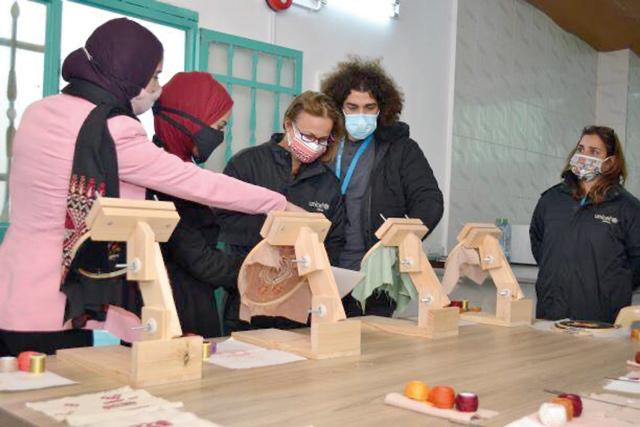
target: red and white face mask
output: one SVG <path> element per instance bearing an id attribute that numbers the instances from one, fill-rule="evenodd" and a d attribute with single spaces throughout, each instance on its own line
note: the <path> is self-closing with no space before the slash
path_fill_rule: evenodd
<path id="1" fill-rule="evenodd" d="M 326 152 L 328 144 L 328 140 L 320 140 L 307 137 L 301 134 L 295 123 L 292 123 L 292 136 L 291 133 L 287 133 L 288 145 L 292 154 L 301 162 L 306 164 L 314 162 Z"/>

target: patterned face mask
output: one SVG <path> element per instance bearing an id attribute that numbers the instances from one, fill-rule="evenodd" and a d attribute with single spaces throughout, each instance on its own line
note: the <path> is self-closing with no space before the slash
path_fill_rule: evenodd
<path id="1" fill-rule="evenodd" d="M 602 159 L 581 154 L 575 152 L 570 161 L 571 170 L 580 180 L 591 181 L 602 173 L 602 163 L 610 158 Z"/>
<path id="2" fill-rule="evenodd" d="M 302 163 L 312 163 L 320 157 L 327 151 L 328 141 L 317 141 L 313 142 L 305 140 L 305 137 L 301 134 L 296 125 L 292 122 L 293 135 L 292 137 L 287 134 L 288 144 L 292 154 Z"/>

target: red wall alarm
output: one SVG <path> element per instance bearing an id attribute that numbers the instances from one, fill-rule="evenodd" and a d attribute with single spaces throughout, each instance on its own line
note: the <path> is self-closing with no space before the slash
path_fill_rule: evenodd
<path id="1" fill-rule="evenodd" d="M 292 4 L 293 0 L 266 0 L 267 5 L 273 10 L 277 12 L 280 11 L 288 9 Z"/>

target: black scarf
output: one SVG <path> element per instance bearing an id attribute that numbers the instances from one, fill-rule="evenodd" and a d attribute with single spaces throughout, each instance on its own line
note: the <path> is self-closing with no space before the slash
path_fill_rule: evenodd
<path id="1" fill-rule="evenodd" d="M 74 327 L 82 327 L 88 319 L 105 320 L 107 305 L 123 305 L 123 297 L 125 280 L 123 277 L 101 278 L 90 277 L 82 273 L 87 271 L 91 275 L 113 273 L 116 269 L 115 264 L 124 260 L 124 246 L 116 242 L 94 242 L 89 239 L 80 245 L 74 257 L 72 251 L 81 237 L 87 233 L 85 219 L 97 197 L 119 197 L 118 163 L 115 144 L 107 126 L 107 119 L 124 114 L 137 120 L 128 103 L 124 104 L 108 92 L 89 81 L 72 79 L 69 85 L 63 89 L 62 93 L 87 100 L 96 105 L 85 120 L 78 134 L 75 147 L 71 176 L 68 193 L 64 235 L 61 286 L 60 290 L 67 296 L 64 321 L 71 319 Z"/>

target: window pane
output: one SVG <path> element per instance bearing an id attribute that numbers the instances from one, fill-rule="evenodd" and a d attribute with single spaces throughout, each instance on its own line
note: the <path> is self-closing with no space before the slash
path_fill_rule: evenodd
<path id="1" fill-rule="evenodd" d="M 211 43 L 209 48 L 208 69 L 209 72 L 215 74 L 220 74 L 227 75 L 227 59 L 228 45 L 219 43 Z"/>
<path id="2" fill-rule="evenodd" d="M 238 47 L 234 47 L 233 64 L 233 77 L 240 78 L 248 80 L 252 80 L 252 62 L 253 52 L 252 50 Z"/>
<path id="3" fill-rule="evenodd" d="M 276 84 L 276 70 L 277 60 L 276 56 L 263 54 L 259 54 L 259 59 L 257 73 L 257 80 L 260 82 L 272 84 Z"/>
<path id="4" fill-rule="evenodd" d="M 46 19 L 46 5 L 25 0 L 4 0 L 0 2 L 0 37 L 10 39 L 12 30 L 12 19 L 11 10 L 13 5 L 17 3 L 19 12 L 17 30 L 17 39 L 23 42 L 38 44 L 43 44 L 45 39 Z"/>

